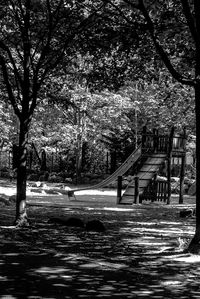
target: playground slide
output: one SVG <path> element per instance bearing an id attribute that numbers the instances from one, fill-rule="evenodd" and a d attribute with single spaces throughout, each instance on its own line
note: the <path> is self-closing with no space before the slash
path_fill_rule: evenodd
<path id="1" fill-rule="evenodd" d="M 117 179 L 117 177 L 122 175 L 127 172 L 132 165 L 133 167 L 133 164 L 137 162 L 137 161 L 141 156 L 141 145 L 139 145 L 131 154 L 119 168 L 112 174 L 107 178 L 101 182 L 92 186 L 79 189 L 75 189 L 68 191 L 71 192 L 76 192 L 84 190 L 93 189 L 97 189 L 102 188 L 108 185 Z"/>
<path id="2" fill-rule="evenodd" d="M 159 168 L 162 164 L 166 158 L 166 154 L 162 154 L 158 153 L 159 154 L 152 154 L 144 163 L 141 167 L 136 176 L 139 177 L 139 193 L 141 194 L 148 185 L 151 180 L 156 172 L 157 172 Z M 120 202 L 122 204 L 132 204 L 134 200 L 135 192 L 135 180 L 133 179 L 129 184 L 126 189 L 124 193 Z"/>

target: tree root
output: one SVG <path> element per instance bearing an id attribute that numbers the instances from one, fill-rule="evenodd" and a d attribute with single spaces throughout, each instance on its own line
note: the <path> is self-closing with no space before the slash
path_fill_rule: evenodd
<path id="1" fill-rule="evenodd" d="M 17 228 L 28 227 L 30 226 L 30 224 L 26 215 L 21 215 L 20 217 L 16 218 L 14 224 Z"/>
<path id="2" fill-rule="evenodd" d="M 195 233 L 195 235 L 189 244 L 186 250 L 185 251 L 185 252 L 194 254 L 198 254 L 199 256 L 200 252 L 200 240 L 199 235 L 198 237 Z"/>

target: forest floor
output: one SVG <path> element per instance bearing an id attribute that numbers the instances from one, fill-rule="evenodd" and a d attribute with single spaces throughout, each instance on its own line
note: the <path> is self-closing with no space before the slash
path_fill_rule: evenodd
<path id="1" fill-rule="evenodd" d="M 185 196 L 183 205 L 178 205 L 178 196 L 173 196 L 171 204 L 145 202 L 144 204 L 130 205 L 116 205 L 116 190 L 110 190 L 101 191 L 95 190 L 81 191 L 72 201 L 65 195 L 38 193 L 36 189 L 33 193 L 28 190 L 28 214 L 31 224 L 29 228 L 18 229 L 12 226 L 15 215 L 15 204 L 7 205 L 0 203 L 0 298 L 93 298 L 200 298 L 200 256 L 182 252 L 186 243 L 192 238 L 195 228 L 195 218 L 180 218 L 179 214 L 180 210 L 186 207 L 194 207 L 196 198 Z M 89 220 L 98 219 L 102 221 L 106 228 L 106 232 L 89 232 L 82 228 L 67 227 L 47 222 L 51 216 L 65 218 L 72 216 L 80 217 L 84 222 Z M 14 184 L 0 181 L 0 194 L 15 194 Z"/>

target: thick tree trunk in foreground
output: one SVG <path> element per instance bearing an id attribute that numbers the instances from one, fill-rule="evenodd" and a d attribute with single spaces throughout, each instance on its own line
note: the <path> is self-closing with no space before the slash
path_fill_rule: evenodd
<path id="1" fill-rule="evenodd" d="M 189 245 L 188 249 L 186 250 L 192 253 L 200 253 L 200 186 L 199 182 L 200 178 L 200 126 L 196 125 L 196 137 L 197 135 L 196 142 L 196 229 L 195 234 L 192 240 Z M 200 119 L 200 103 L 199 105 L 200 97 L 200 81 L 196 84 L 195 91 L 195 95 L 196 115 L 196 120 Z"/>
<path id="2" fill-rule="evenodd" d="M 28 128 L 24 121 L 23 123 L 22 120 L 20 124 L 19 143 L 18 157 L 17 174 L 17 187 L 16 208 L 16 216 L 15 223 L 17 226 L 21 226 L 28 225 L 27 215 L 26 208 L 26 162 L 27 148 Z"/>

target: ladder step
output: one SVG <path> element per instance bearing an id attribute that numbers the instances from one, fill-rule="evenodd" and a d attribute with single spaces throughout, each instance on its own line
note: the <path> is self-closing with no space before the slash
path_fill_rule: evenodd
<path id="1" fill-rule="evenodd" d="M 120 202 L 117 204 L 128 205 L 132 205 L 133 203 L 133 201 L 129 202 Z"/>
<path id="2" fill-rule="evenodd" d="M 164 154 L 160 153 L 158 154 L 148 154 L 150 155 L 146 154 L 148 155 L 143 155 L 143 157 L 152 158 L 166 158 L 167 157 L 166 154 L 162 153 Z"/>
<path id="3" fill-rule="evenodd" d="M 148 157 L 146 161 L 143 162 L 149 162 L 158 161 L 162 162 L 160 161 L 165 161 L 163 160 L 167 157 L 165 156 L 150 156 L 152 157 Z"/>
<path id="4" fill-rule="evenodd" d="M 130 204 L 129 205 L 132 204 L 133 204 L 134 200 L 134 198 L 122 198 L 120 202 L 118 203 L 121 204 L 126 204 L 124 205 L 128 204 L 126 205 Z"/>
<path id="5" fill-rule="evenodd" d="M 132 196 L 133 198 L 135 195 L 135 188 L 131 188 L 131 190 L 129 189 L 127 189 L 124 193 L 122 197 L 128 196 L 128 197 Z M 139 190 L 140 188 L 139 193 L 140 194 L 142 194 L 144 190 L 143 191 L 144 187 L 142 189 L 140 186 Z"/>
<path id="6" fill-rule="evenodd" d="M 139 172 L 145 173 L 146 172 L 151 173 L 155 173 L 157 171 L 153 170 L 140 170 Z"/>
<path id="7" fill-rule="evenodd" d="M 162 165 L 162 163 L 160 163 L 160 161 L 157 163 L 144 163 L 142 167 L 145 166 L 155 166 Z"/>
<path id="8" fill-rule="evenodd" d="M 139 180 L 139 186 L 140 190 L 141 188 L 145 188 L 148 184 L 150 180 L 146 179 L 144 180 Z M 135 185 L 133 184 L 129 185 L 128 185 L 125 192 L 129 189 L 130 190 L 134 190 L 135 189 Z"/>
<path id="9" fill-rule="evenodd" d="M 163 162 L 166 157 L 166 154 L 153 154 L 149 155 L 146 155 L 147 159 L 141 167 L 137 174 L 135 175 L 139 177 L 139 195 L 143 195 L 145 188 L 147 187 L 154 176 L 154 175 L 161 165 L 163 165 Z M 129 204 L 130 200 L 132 204 L 134 202 L 135 192 L 135 179 L 133 179 L 127 187 L 122 197 L 122 199 L 120 203 L 124 203 L 128 201 Z"/>

